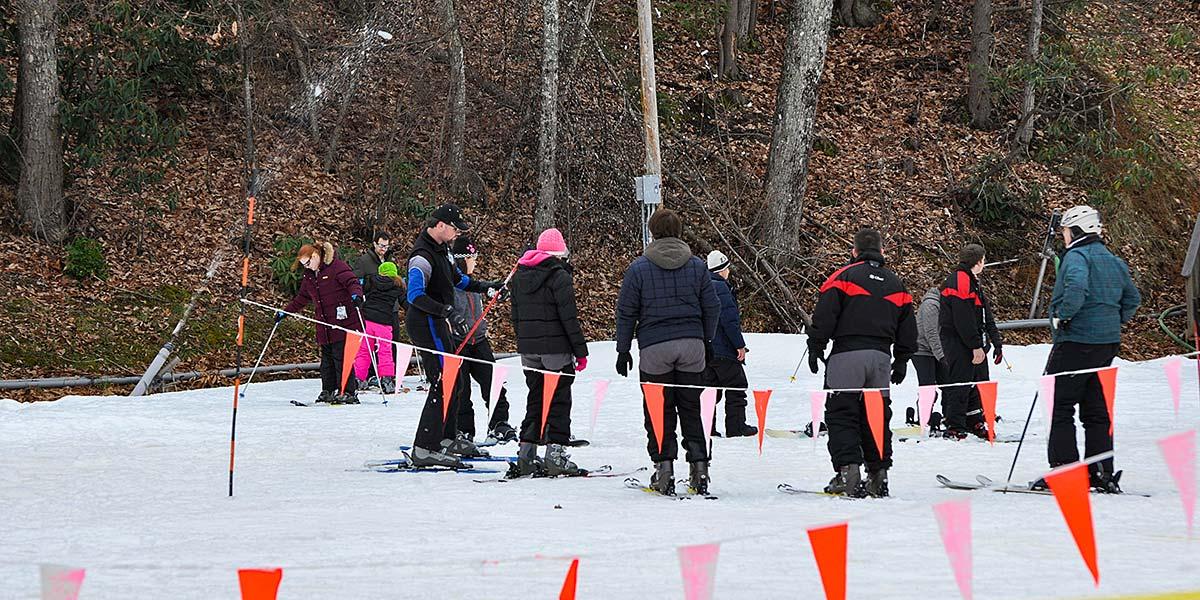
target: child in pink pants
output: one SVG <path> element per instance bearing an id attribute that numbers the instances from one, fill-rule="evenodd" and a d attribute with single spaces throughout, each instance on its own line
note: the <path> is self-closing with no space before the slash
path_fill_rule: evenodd
<path id="1" fill-rule="evenodd" d="M 384 393 L 395 392 L 395 367 L 393 357 L 393 324 L 396 319 L 397 311 L 405 295 L 404 281 L 398 277 L 398 269 L 394 262 L 385 262 L 380 265 L 377 274 L 367 278 L 364 285 L 365 300 L 362 310 L 366 334 L 386 341 L 366 338 L 360 347 L 354 363 L 356 377 L 360 380 L 366 379 L 371 362 L 371 352 L 376 353 L 377 367 L 381 388 Z"/>

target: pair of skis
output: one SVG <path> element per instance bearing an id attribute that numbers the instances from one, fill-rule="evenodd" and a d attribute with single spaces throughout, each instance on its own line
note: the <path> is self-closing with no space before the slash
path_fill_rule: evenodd
<path id="1" fill-rule="evenodd" d="M 717 500 L 718 496 L 710 494 L 697 494 L 689 492 L 668 496 L 661 494 L 658 490 L 642 484 L 640 480 L 634 477 L 627 477 L 624 482 L 626 488 L 639 490 L 643 492 L 665 498 L 677 500 L 703 499 L 708 500 Z M 685 490 L 689 489 L 687 486 L 687 480 L 677 480 L 676 486 L 683 485 Z"/>
<path id="2" fill-rule="evenodd" d="M 1033 489 L 1030 484 L 1018 484 L 1014 483 L 1006 484 L 995 481 L 983 475 L 976 475 L 976 482 L 968 482 L 952 480 L 940 473 L 936 477 L 939 484 L 950 489 L 961 490 L 989 490 L 997 492 L 1048 495 L 1054 495 L 1049 489 Z M 1150 494 L 1133 493 L 1124 491 L 1119 494 L 1109 494 L 1113 495 L 1121 495 L 1141 497 L 1150 497 Z"/>

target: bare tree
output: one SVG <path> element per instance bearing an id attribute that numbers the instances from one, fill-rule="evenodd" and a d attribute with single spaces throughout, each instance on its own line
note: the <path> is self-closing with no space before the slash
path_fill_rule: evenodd
<path id="1" fill-rule="evenodd" d="M 882 22 L 882 18 L 870 3 L 870 0 L 838 0 L 838 13 L 841 24 L 847 27 L 872 27 Z"/>
<path id="2" fill-rule="evenodd" d="M 539 142 L 539 174 L 540 192 L 535 214 L 535 227 L 538 231 L 555 226 L 555 213 L 557 206 L 557 170 L 556 166 L 558 87 L 559 19 L 558 0 L 543 0 L 543 52 L 541 86 L 541 120 Z"/>
<path id="3" fill-rule="evenodd" d="M 1025 85 L 1022 103 L 1022 115 L 1016 138 L 1018 145 L 1026 152 L 1031 141 L 1035 117 L 1033 113 L 1035 102 L 1034 75 L 1031 71 Z M 1032 0 L 1032 12 L 1026 47 L 1026 61 L 1031 68 L 1038 63 L 1040 52 L 1039 48 L 1044 4 L 1042 0 Z"/>
<path id="4" fill-rule="evenodd" d="M 811 149 L 819 87 L 827 49 L 833 0 L 797 0 L 793 6 L 788 32 L 783 69 L 777 95 L 774 126 L 768 161 L 765 191 L 768 223 L 764 241 L 771 247 L 778 249 L 792 248 L 797 243 L 806 187 L 808 156 Z"/>
<path id="5" fill-rule="evenodd" d="M 990 71 L 990 55 L 992 50 L 993 38 L 991 23 L 992 7 L 991 0 L 975 0 L 972 11 L 971 34 L 971 51 L 969 61 L 969 77 L 968 102 L 972 128 L 983 129 L 989 127 L 992 107 L 989 79 Z"/>
<path id="6" fill-rule="evenodd" d="M 449 46 L 449 60 L 450 82 L 448 97 L 448 113 L 450 126 L 447 137 L 448 163 L 450 173 L 451 187 L 456 191 L 462 191 L 466 178 L 464 168 L 466 113 L 466 81 L 464 49 L 456 14 L 454 0 L 442 0 L 441 4 L 443 21 Z"/>
<path id="7" fill-rule="evenodd" d="M 20 97 L 21 124 L 20 145 L 22 161 L 17 192 L 17 205 L 24 219 L 33 229 L 34 234 L 52 242 L 61 242 L 66 235 L 63 189 L 63 157 L 60 118 L 60 93 L 57 69 L 57 0 L 17 0 L 15 4 L 20 38 L 20 59 L 19 64 L 21 84 Z"/>
<path id="8" fill-rule="evenodd" d="M 735 80 L 739 78 L 738 60 L 738 48 L 739 10 L 741 2 L 737 0 L 724 0 L 725 8 L 725 14 L 720 36 L 720 57 L 718 74 L 720 78 L 728 80 Z M 750 0 L 745 0 L 748 4 Z"/>
<path id="9" fill-rule="evenodd" d="M 737 37 L 743 48 L 752 38 L 754 30 L 757 24 L 758 0 L 738 0 L 737 4 L 738 22 Z"/>

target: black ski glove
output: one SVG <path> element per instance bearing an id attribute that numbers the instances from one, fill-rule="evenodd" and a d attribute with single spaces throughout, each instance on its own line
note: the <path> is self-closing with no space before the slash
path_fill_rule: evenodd
<path id="1" fill-rule="evenodd" d="M 280 311 L 276 311 L 274 318 L 274 323 L 277 325 L 283 321 L 287 317 L 287 313 Z"/>
<path id="2" fill-rule="evenodd" d="M 633 360 L 630 352 L 627 351 L 618 353 L 616 365 L 616 370 L 618 374 L 624 377 L 627 377 L 629 372 L 633 365 Z"/>
<path id="3" fill-rule="evenodd" d="M 808 362 L 811 373 L 817 374 L 819 370 L 819 366 L 824 357 L 824 353 L 823 349 L 816 349 L 810 346 L 809 351 L 809 355 Z"/>
<path id="4" fill-rule="evenodd" d="M 993 351 L 993 363 L 998 366 L 1003 360 L 1003 355 L 1002 348 L 1000 344 L 995 344 Z"/>
<path id="5" fill-rule="evenodd" d="M 443 311 L 443 317 L 447 319 L 450 325 L 452 335 L 457 339 L 461 340 L 465 338 L 469 330 L 470 326 L 461 314 L 456 311 L 452 305 L 446 305 Z"/>
<path id="6" fill-rule="evenodd" d="M 352 294 L 351 297 L 352 302 L 355 307 L 361 309 L 363 306 L 365 301 L 363 296 L 359 294 Z"/>
<path id="7" fill-rule="evenodd" d="M 892 362 L 892 369 L 890 381 L 894 384 L 898 385 L 902 383 L 906 376 L 907 368 L 907 361 L 897 360 Z"/>

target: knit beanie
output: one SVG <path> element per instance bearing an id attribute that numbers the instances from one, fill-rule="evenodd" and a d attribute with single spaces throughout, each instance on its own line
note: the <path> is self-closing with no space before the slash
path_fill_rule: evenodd
<path id="1" fill-rule="evenodd" d="M 397 265 L 393 262 L 382 262 L 378 268 L 378 274 L 382 276 L 391 277 L 398 277 L 398 270 Z"/>
<path id="2" fill-rule="evenodd" d="M 569 253 L 562 235 L 558 229 L 551 228 L 544 231 L 539 235 L 536 249 L 552 256 L 565 256 Z"/>
<path id="3" fill-rule="evenodd" d="M 451 253 L 454 259 L 464 259 L 470 257 L 478 256 L 477 248 L 468 234 L 460 234 L 455 240 L 452 246 Z"/>
<path id="4" fill-rule="evenodd" d="M 707 255 L 707 263 L 709 271 L 714 273 L 722 271 L 729 267 L 730 261 L 725 254 L 717 250 L 714 250 Z"/>

